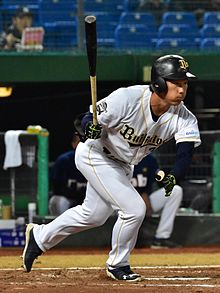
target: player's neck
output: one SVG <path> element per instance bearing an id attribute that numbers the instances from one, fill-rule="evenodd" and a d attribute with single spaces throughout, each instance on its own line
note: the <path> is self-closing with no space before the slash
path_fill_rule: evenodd
<path id="1" fill-rule="evenodd" d="M 162 115 L 166 112 L 167 112 L 170 107 L 171 106 L 167 104 L 164 99 L 163 99 L 154 93 L 153 93 L 151 97 L 150 104 L 151 110 L 154 115 L 158 117 Z"/>

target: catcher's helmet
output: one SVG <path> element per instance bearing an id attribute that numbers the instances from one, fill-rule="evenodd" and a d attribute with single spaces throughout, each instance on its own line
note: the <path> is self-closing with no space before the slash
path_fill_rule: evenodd
<path id="1" fill-rule="evenodd" d="M 189 67 L 188 63 L 182 56 L 176 55 L 166 55 L 157 59 L 154 63 L 151 70 L 151 89 L 158 94 L 162 93 L 167 91 L 167 87 L 166 80 L 176 80 L 191 79 L 196 78 L 196 76 L 189 72 Z"/>

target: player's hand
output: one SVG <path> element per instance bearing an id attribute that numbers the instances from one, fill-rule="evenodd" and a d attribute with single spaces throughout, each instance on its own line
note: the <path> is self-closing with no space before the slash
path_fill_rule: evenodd
<path id="1" fill-rule="evenodd" d="M 170 196 L 173 189 L 176 184 L 176 180 L 174 176 L 175 175 L 169 174 L 167 175 L 166 175 L 162 181 L 164 189 L 165 189 L 165 195 L 166 197 Z"/>
<path id="2" fill-rule="evenodd" d="M 91 122 L 93 121 L 91 121 L 87 123 L 85 129 L 85 134 L 86 138 L 93 139 L 97 139 L 101 137 L 102 129 L 101 125 L 99 124 L 96 125 Z"/>
<path id="3" fill-rule="evenodd" d="M 164 171 L 161 170 L 156 174 L 155 179 L 159 182 L 161 182 L 165 190 L 165 195 L 166 197 L 170 196 L 173 189 L 176 184 L 176 180 L 174 175 L 170 174 L 165 175 Z"/>

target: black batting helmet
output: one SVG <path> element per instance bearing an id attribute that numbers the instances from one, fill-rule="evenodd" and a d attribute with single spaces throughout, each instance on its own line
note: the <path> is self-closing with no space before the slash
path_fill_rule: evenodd
<path id="1" fill-rule="evenodd" d="M 166 80 L 176 80 L 191 79 L 196 78 L 196 76 L 189 72 L 189 67 L 188 63 L 182 56 L 176 55 L 166 55 L 157 59 L 154 63 L 151 70 L 151 89 L 158 94 L 162 93 L 167 91 L 167 87 Z"/>

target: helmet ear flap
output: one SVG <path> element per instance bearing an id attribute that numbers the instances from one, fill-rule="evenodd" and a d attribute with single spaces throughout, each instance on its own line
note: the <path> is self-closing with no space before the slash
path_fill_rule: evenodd
<path id="1" fill-rule="evenodd" d="M 160 94 L 167 91 L 167 85 L 165 79 L 159 76 L 158 76 L 156 80 L 153 81 L 152 86 L 153 91 L 157 93 L 158 94 Z"/>

